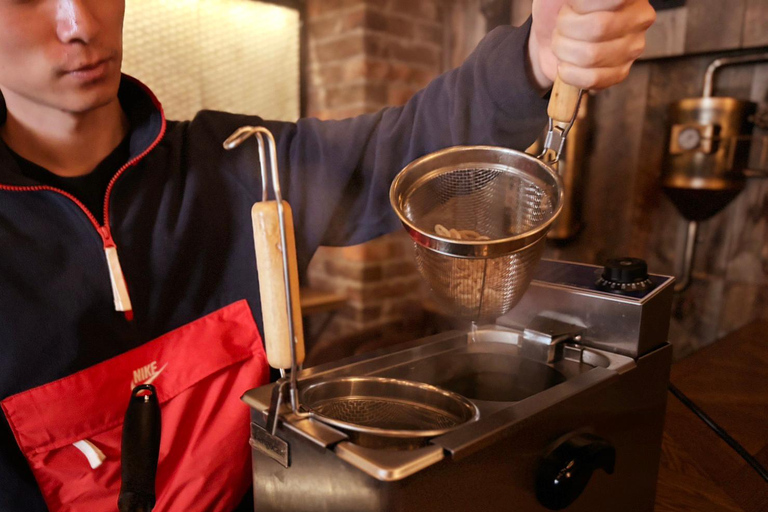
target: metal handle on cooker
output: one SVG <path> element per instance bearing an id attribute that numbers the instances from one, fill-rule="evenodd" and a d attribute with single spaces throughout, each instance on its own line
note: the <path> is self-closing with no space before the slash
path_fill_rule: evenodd
<path id="1" fill-rule="evenodd" d="M 558 76 L 553 86 L 548 107 L 549 120 L 547 133 L 542 153 L 538 157 L 541 161 L 546 161 L 550 166 L 558 162 L 565 145 L 566 139 L 577 118 L 579 107 L 584 91 L 574 86 L 566 84 Z M 555 153 L 551 159 L 545 159 L 550 153 Z"/>

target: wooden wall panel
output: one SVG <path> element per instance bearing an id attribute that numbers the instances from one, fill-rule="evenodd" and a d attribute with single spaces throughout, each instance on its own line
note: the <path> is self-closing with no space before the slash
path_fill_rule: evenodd
<path id="1" fill-rule="evenodd" d="M 518 26 L 525 22 L 530 15 L 531 17 L 532 7 L 532 0 L 512 0 L 512 10 L 511 25 Z"/>
<path id="2" fill-rule="evenodd" d="M 727 214 L 723 216 L 729 234 L 725 272 L 727 287 L 725 291 L 724 306 L 720 319 L 719 332 L 725 334 L 761 316 L 760 308 L 764 307 L 758 300 L 762 288 L 768 287 L 768 180 L 749 180 L 744 192 L 734 202 Z"/>
<path id="3" fill-rule="evenodd" d="M 742 41 L 742 47 L 764 46 L 768 44 L 768 8 L 766 8 L 766 0 L 747 0 Z"/>
<path id="4" fill-rule="evenodd" d="M 640 138 L 636 136 L 642 131 L 649 75 L 649 66 L 638 66 L 625 83 L 599 93 L 590 101 L 590 109 L 593 125 L 591 156 L 586 167 L 588 173 L 583 206 L 585 224 L 581 239 L 591 241 L 586 244 L 574 244 L 553 250 L 552 255 L 560 258 L 584 261 L 604 261 L 609 258 L 624 255 L 632 234 L 631 223 L 631 211 L 625 206 L 633 200 L 633 184 L 640 155 Z"/>
<path id="5" fill-rule="evenodd" d="M 655 229 L 677 234 L 679 229 L 679 217 L 676 212 L 671 216 L 669 210 L 659 210 L 660 205 L 667 199 L 661 193 L 659 182 L 661 176 L 668 130 L 668 112 L 670 103 L 677 99 L 698 95 L 701 72 L 701 63 L 686 59 L 676 59 L 672 61 L 648 63 L 649 73 L 646 108 L 641 130 L 636 136 L 640 138 L 640 152 L 642 156 L 636 168 L 636 186 L 633 191 L 632 201 L 629 206 L 632 210 L 633 229 L 632 250 L 634 254 L 646 252 L 650 235 Z M 675 245 L 663 248 L 671 255 L 658 254 L 662 261 L 674 260 Z"/>
<path id="6" fill-rule="evenodd" d="M 768 63 L 754 65 L 754 80 L 748 97 L 753 101 L 760 103 L 768 103 Z M 768 46 L 764 49 L 768 54 Z M 765 9 L 768 13 L 768 8 Z"/>
<path id="7" fill-rule="evenodd" d="M 657 13 L 657 20 L 649 30 L 646 40 L 646 48 L 642 56 L 643 59 L 647 59 L 659 57 L 682 55 L 685 50 L 685 45 L 688 16 L 688 9 L 684 7 L 681 8 L 669 9 Z"/>
<path id="8" fill-rule="evenodd" d="M 445 8 L 445 20 L 446 40 L 448 45 L 444 67 L 447 71 L 460 65 L 476 46 L 486 33 L 486 21 L 480 9 L 481 0 L 451 0 Z"/>
<path id="9" fill-rule="evenodd" d="M 762 129 L 756 126 L 753 136 L 754 138 L 750 158 L 750 168 L 768 172 L 768 125 Z M 753 85 L 750 94 L 750 99 L 762 105 L 761 111 L 763 116 L 768 118 L 768 63 L 755 66 Z"/>
<path id="10" fill-rule="evenodd" d="M 687 4 L 688 18 L 685 49 L 686 53 L 696 53 L 740 48 L 746 4 L 746 0 L 689 0 Z"/>

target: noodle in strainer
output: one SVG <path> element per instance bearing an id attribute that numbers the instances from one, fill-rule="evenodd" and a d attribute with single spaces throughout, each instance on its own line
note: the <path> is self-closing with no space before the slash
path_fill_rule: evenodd
<path id="1" fill-rule="evenodd" d="M 547 230 L 562 209 L 562 186 L 558 175 L 547 164 L 532 156 L 513 150 L 495 147 L 477 146 L 449 148 L 426 156 L 410 164 L 397 176 L 391 188 L 390 199 L 394 209 L 414 241 L 417 267 L 439 302 L 455 315 L 476 320 L 495 318 L 504 314 L 518 302 L 531 280 L 533 271 L 543 252 Z"/>

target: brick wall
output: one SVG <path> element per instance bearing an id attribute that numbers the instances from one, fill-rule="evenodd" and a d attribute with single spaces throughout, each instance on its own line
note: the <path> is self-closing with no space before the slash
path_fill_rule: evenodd
<path id="1" fill-rule="evenodd" d="M 446 0 L 308 0 L 307 8 L 309 47 L 307 115 L 324 119 L 337 119 L 375 111 L 389 105 L 401 105 L 444 69 L 443 23 Z M 312 262 L 309 274 L 311 284 L 316 287 L 345 293 L 349 298 L 348 304 L 334 319 L 320 340 L 312 340 L 313 344 L 334 346 L 334 354 L 340 356 L 338 339 L 350 340 L 346 352 L 359 352 L 394 341 L 404 341 L 424 334 L 423 315 L 421 304 L 423 296 L 422 281 L 414 268 L 410 243 L 404 233 L 396 233 L 359 246 L 344 248 L 321 248 Z"/>
<path id="2" fill-rule="evenodd" d="M 443 47 L 442 0 L 309 0 L 307 4 L 309 44 L 309 77 L 310 83 L 308 115 L 321 118 L 341 118 L 378 110 L 386 105 L 401 105 L 442 71 Z"/>

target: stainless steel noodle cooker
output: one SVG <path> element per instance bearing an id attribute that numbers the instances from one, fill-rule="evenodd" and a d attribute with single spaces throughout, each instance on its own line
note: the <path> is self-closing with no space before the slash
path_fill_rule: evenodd
<path id="1" fill-rule="evenodd" d="M 259 142 L 265 199 L 253 207 L 254 232 L 263 309 L 268 361 L 284 375 L 279 381 L 247 392 L 242 398 L 251 408 L 250 436 L 255 506 L 258 512 L 371 512 L 447 510 L 465 512 L 479 510 L 541 512 L 546 510 L 652 512 L 671 354 L 667 339 L 673 278 L 648 274 L 645 265 L 632 265 L 633 272 L 625 271 L 627 260 L 617 260 L 615 269 L 545 260 L 536 265 L 544 235 L 560 208 L 561 186 L 552 168 L 574 116 L 580 93 L 571 89 L 569 115 L 555 117 L 550 108 L 549 159 L 492 147 L 454 148 L 433 154 L 406 167 L 392 187 L 393 202 L 421 254 L 422 273 L 438 293 L 463 316 L 479 319 L 505 311 L 502 316 L 469 332 L 453 331 L 309 369 L 301 369 L 303 351 L 290 207 L 280 198 L 273 138 L 264 128 L 242 128 L 225 145 L 233 147 L 255 133 Z M 267 148 L 271 154 L 271 172 L 276 201 L 267 201 Z M 559 85 L 552 96 L 563 101 Z M 512 273 L 512 289 L 503 281 Z M 483 216 L 493 208 L 499 215 Z"/>
<path id="2" fill-rule="evenodd" d="M 285 379 L 247 392 L 242 398 L 251 408 L 250 435 L 255 506 L 256 512 L 375 512 L 476 511 L 545 512 L 549 510 L 652 512 L 661 446 L 668 379 L 672 349 L 666 342 L 674 280 L 664 276 L 632 276 L 620 265 L 612 271 L 588 265 L 542 260 L 536 268 L 529 288 L 517 306 L 491 324 L 483 324 L 474 331 L 453 331 L 300 371 L 296 380 L 304 398 L 311 389 L 321 393 L 315 399 L 351 396 L 350 384 L 375 379 L 413 382 L 461 396 L 478 409 L 480 415 L 443 433 L 435 432 L 417 442 L 395 443 L 369 432 L 363 436 L 341 423 L 295 413 L 283 405 L 274 435 L 269 435 L 275 392 L 286 388 Z M 643 288 L 622 286 L 623 281 L 645 283 Z M 618 280 L 608 287 L 603 276 Z M 355 412 L 354 423 L 365 423 Z"/>

